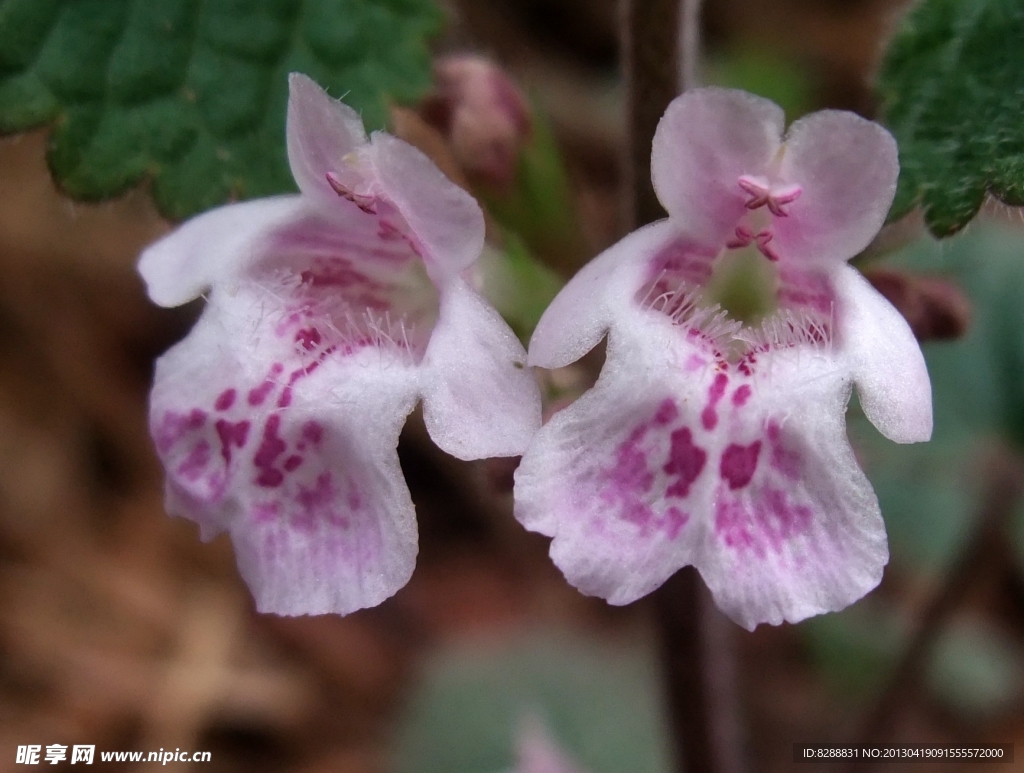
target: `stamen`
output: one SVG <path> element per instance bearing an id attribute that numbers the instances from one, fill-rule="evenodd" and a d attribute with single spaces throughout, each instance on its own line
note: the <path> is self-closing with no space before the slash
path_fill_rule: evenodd
<path id="1" fill-rule="evenodd" d="M 344 184 L 337 175 L 332 172 L 328 171 L 325 176 L 328 183 L 335 192 L 341 197 L 355 204 L 364 212 L 368 214 L 376 214 L 376 197 L 370 195 L 358 194 L 353 191 Z"/>
<path id="2" fill-rule="evenodd" d="M 779 256 L 769 245 L 773 238 L 773 232 L 769 229 L 764 229 L 755 233 L 750 229 L 742 225 L 735 228 L 735 237 L 726 243 L 727 249 L 740 249 L 755 243 L 758 250 L 769 260 L 773 262 L 778 262 Z"/>
<path id="3" fill-rule="evenodd" d="M 746 208 L 752 210 L 757 209 L 770 202 L 770 189 L 768 185 L 751 176 L 744 175 L 739 178 L 738 183 L 741 188 L 751 197 L 745 204 Z"/>
<path id="4" fill-rule="evenodd" d="M 769 230 L 762 230 L 754 237 L 758 250 L 770 261 L 775 262 L 779 262 L 779 256 L 769 245 L 773 238 L 773 233 Z"/>
<path id="5" fill-rule="evenodd" d="M 738 226 L 735 230 L 735 238 L 726 243 L 728 249 L 738 249 L 748 246 L 754 238 L 754 233 L 744 226 Z"/>
<path id="6" fill-rule="evenodd" d="M 798 199 L 802 192 L 801 185 L 793 184 L 774 187 L 763 178 L 758 178 L 747 175 L 743 175 L 738 178 L 738 185 L 749 197 L 745 204 L 746 209 L 755 210 L 763 206 L 767 206 L 772 215 L 780 217 L 788 216 L 785 206 Z"/>
<path id="7" fill-rule="evenodd" d="M 782 206 L 791 203 L 799 198 L 802 193 L 802 188 L 795 184 L 772 191 L 768 198 L 767 205 L 774 216 L 788 217 L 788 213 Z"/>

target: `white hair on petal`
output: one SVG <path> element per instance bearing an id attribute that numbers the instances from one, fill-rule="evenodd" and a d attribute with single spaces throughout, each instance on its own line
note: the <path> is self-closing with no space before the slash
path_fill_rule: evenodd
<path id="1" fill-rule="evenodd" d="M 710 306 L 701 306 L 702 293 L 700 288 L 695 288 L 682 283 L 651 298 L 651 292 L 661 280 L 661 276 L 648 289 L 641 306 L 668 316 L 674 325 L 696 330 L 717 345 L 726 343 L 735 337 L 743 326 L 741 322 L 729 318 L 728 313 L 717 304 Z"/>
<path id="2" fill-rule="evenodd" d="M 781 308 L 766 318 L 757 326 L 745 327 L 734 336 L 736 340 L 744 342 L 750 351 L 765 351 L 776 348 L 786 348 L 794 346 L 810 346 L 823 348 L 831 346 L 832 321 L 823 319 L 819 316 L 805 311 L 786 308 Z"/>

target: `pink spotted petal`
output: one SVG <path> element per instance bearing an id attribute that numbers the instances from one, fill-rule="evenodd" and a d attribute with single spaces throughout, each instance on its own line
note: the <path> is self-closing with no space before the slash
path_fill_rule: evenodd
<path id="1" fill-rule="evenodd" d="M 737 223 L 747 210 L 746 203 L 750 197 L 739 184 L 740 177 L 764 176 L 779 147 L 784 124 L 784 114 L 778 106 L 768 100 L 744 92 L 717 88 L 701 88 L 685 92 L 670 104 L 656 131 L 652 153 L 652 179 L 659 198 L 671 217 L 704 244 L 718 248 L 730 238 Z"/>
<path id="2" fill-rule="evenodd" d="M 289 78 L 289 98 L 287 120 L 287 148 L 292 174 L 301 191 L 326 209 L 339 208 L 338 193 L 328 184 L 327 173 L 331 174 L 348 187 L 357 188 L 361 186 L 361 177 L 344 159 L 350 153 L 368 142 L 361 118 L 351 107 L 331 97 L 309 77 L 300 73 L 292 73 Z"/>
<path id="3" fill-rule="evenodd" d="M 664 221 L 638 230 L 601 254 L 580 270 L 560 292 L 544 312 L 533 334 L 529 348 L 529 364 L 546 368 L 562 367 L 580 358 L 599 343 L 615 319 L 630 316 L 636 308 L 635 295 L 648 277 L 651 261 L 678 237 L 676 224 Z"/>
<path id="4" fill-rule="evenodd" d="M 847 441 L 844 416 L 851 385 L 831 355 L 791 349 L 780 351 L 754 375 L 750 397 L 742 408 L 722 416 L 723 425 L 728 428 L 729 444 L 715 455 L 718 478 L 708 496 L 709 527 L 707 544 L 694 561 L 719 607 L 735 621 L 750 630 L 760 623 L 797 622 L 817 614 L 841 610 L 877 587 L 888 559 L 886 536 L 878 502 Z"/>
<path id="5" fill-rule="evenodd" d="M 895 192 L 899 169 L 896 143 L 891 134 L 878 124 L 846 111 L 820 111 L 795 122 L 788 132 L 779 175 L 786 183 L 800 185 L 803 194 L 786 206 L 788 217 L 775 219 L 774 248 L 787 259 L 812 262 L 847 260 L 865 248 L 883 225 Z"/>
<path id="6" fill-rule="evenodd" d="M 697 397 L 676 372 L 678 355 L 675 331 L 661 320 L 638 314 L 631 325 L 612 328 L 605 366 L 595 387 L 550 419 L 534 437 L 515 474 L 515 516 L 527 529 L 554 537 L 550 555 L 572 585 L 588 595 L 599 596 L 614 604 L 626 604 L 654 590 L 687 562 L 699 545 L 704 503 L 666 499 L 666 488 L 675 483 L 688 490 L 707 470 L 706 450 L 692 447 L 678 421 L 686 401 Z M 675 474 L 665 473 L 674 430 L 678 430 Z"/>
<path id="7" fill-rule="evenodd" d="M 877 501 L 846 440 L 843 417 L 851 383 L 837 360 L 824 349 L 792 347 L 762 353 L 758 368 L 749 375 L 718 369 L 709 347 L 681 336 L 665 319 L 649 312 L 611 330 L 606 363 L 596 387 L 551 419 L 535 436 L 516 474 L 516 516 L 527 528 L 552 536 L 551 555 L 570 583 L 584 592 L 623 605 L 649 593 L 685 564 L 697 566 L 720 608 L 745 627 L 796 620 L 847 606 L 877 585 L 888 554 Z"/>
<path id="8" fill-rule="evenodd" d="M 861 405 L 869 420 L 887 437 L 896 442 L 905 443 L 926 441 L 931 438 L 933 421 L 930 379 L 920 347 L 904 317 L 852 267 L 844 266 L 835 275 L 835 285 L 838 298 L 837 323 L 840 349 L 847 358 L 856 384 Z"/>
<path id="9" fill-rule="evenodd" d="M 159 305 L 169 307 L 177 306 L 196 298 L 216 282 L 229 281 L 244 273 L 263 252 L 264 243 L 274 232 L 284 229 L 306 217 L 309 209 L 308 202 L 297 196 L 280 196 L 226 206 L 202 214 L 188 221 L 146 249 L 141 256 L 138 269 L 146 284 L 150 298 Z"/>
<path id="10" fill-rule="evenodd" d="M 408 144 L 387 134 L 378 132 L 373 135 L 368 153 L 380 191 L 400 212 L 421 249 L 430 275 L 439 286 L 468 267 L 478 259 L 484 246 L 484 219 L 481 209 L 472 196 L 447 178 L 422 152 Z"/>
<path id="11" fill-rule="evenodd" d="M 431 437 L 441 449 L 461 459 L 473 459 L 521 454 L 540 425 L 541 411 L 539 388 L 526 363 L 526 351 L 501 316 L 461 279 L 455 279 L 443 290 L 439 318 L 422 363 L 424 418 Z"/>
<path id="12" fill-rule="evenodd" d="M 262 297 L 244 289 L 228 299 L 215 295 L 191 334 L 158 360 L 151 402 L 151 430 L 167 475 L 167 510 L 198 522 L 205 540 L 225 530 L 231 534 L 241 572 L 253 592 L 258 610 L 286 615 L 345 613 L 380 603 L 408 582 L 416 556 L 416 527 L 413 507 L 395 453 L 399 430 L 418 397 L 415 372 L 399 354 L 370 348 L 345 359 L 325 359 L 316 367 L 298 356 L 293 341 L 276 336 Z"/>

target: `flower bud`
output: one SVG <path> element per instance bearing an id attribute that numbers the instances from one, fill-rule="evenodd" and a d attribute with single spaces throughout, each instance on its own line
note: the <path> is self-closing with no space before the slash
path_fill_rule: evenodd
<path id="1" fill-rule="evenodd" d="M 510 185 L 514 179 L 520 150 L 530 134 L 532 121 L 526 97 L 496 63 L 475 55 L 453 55 L 439 59 L 435 65 L 437 91 L 423 103 L 421 110 L 426 120 L 435 126 L 447 137 L 460 164 L 472 181 L 501 190 Z"/>
<path id="2" fill-rule="evenodd" d="M 954 282 L 940 277 L 921 276 L 886 268 L 873 268 L 865 272 L 866 279 L 905 317 L 918 341 L 956 339 L 967 333 L 971 318 L 971 302 Z"/>

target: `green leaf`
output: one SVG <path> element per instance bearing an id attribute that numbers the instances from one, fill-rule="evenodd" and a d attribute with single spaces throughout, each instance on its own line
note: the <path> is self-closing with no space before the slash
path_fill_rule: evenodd
<path id="1" fill-rule="evenodd" d="M 921 203 L 929 230 L 939 236 L 947 236 L 962 228 L 976 215 L 988 192 L 1010 205 L 1024 205 L 1024 45 L 1024 4 L 1019 0 L 923 0 L 910 13 L 888 49 L 878 81 L 883 117 L 899 141 L 901 168 L 899 187 L 889 218 L 899 218 Z"/>
<path id="2" fill-rule="evenodd" d="M 97 200 L 116 196 L 148 176 L 160 211 L 174 220 L 231 200 L 295 190 L 287 164 L 284 135 L 288 72 L 302 71 L 361 112 L 370 129 L 384 126 L 388 102 L 414 100 L 430 85 L 427 37 L 439 29 L 440 17 L 431 0 L 23 0 L 0 0 L 0 133 L 20 132 L 45 123 L 53 124 L 48 161 L 56 181 L 75 199 Z"/>
<path id="3" fill-rule="evenodd" d="M 549 122 L 539 110 L 533 110 L 533 131 L 528 142 L 520 153 L 514 182 L 507 191 L 499 192 L 482 189 L 475 191 L 491 215 L 508 231 L 517 235 L 529 252 L 539 256 L 564 273 L 571 275 L 589 258 L 576 213 L 565 166 Z"/>
<path id="4" fill-rule="evenodd" d="M 602 647 L 587 639 L 535 634 L 490 646 L 453 648 L 439 654 L 426 667 L 421 684 L 415 690 L 399 723 L 394 770 L 398 773 L 495 773 L 512 768 L 515 737 L 523 720 L 531 717 L 541 721 L 561 747 L 590 773 L 664 773 L 669 770 L 668 741 L 660 711 L 660 680 L 648 648 L 640 646 Z"/>

